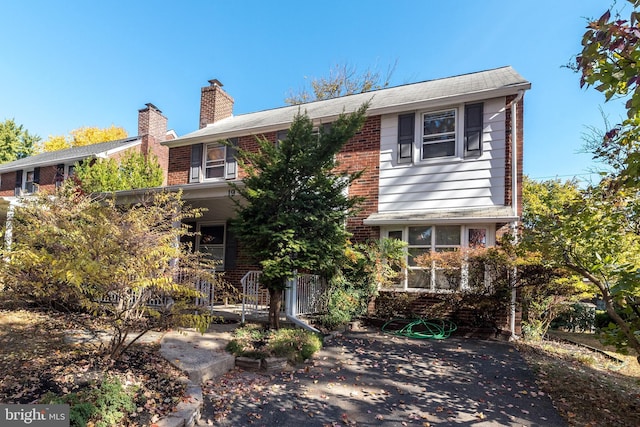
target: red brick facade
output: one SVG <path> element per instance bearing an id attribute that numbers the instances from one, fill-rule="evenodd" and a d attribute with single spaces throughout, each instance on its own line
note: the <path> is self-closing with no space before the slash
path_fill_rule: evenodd
<path id="1" fill-rule="evenodd" d="M 351 172 L 364 170 L 362 176 L 352 184 L 349 190 L 349 195 L 364 197 L 364 201 L 360 206 L 360 210 L 356 217 L 349 219 L 348 227 L 353 234 L 355 240 L 360 241 L 379 237 L 379 231 L 378 227 L 365 226 L 362 221 L 378 209 L 378 191 L 380 148 L 380 130 L 381 120 L 380 116 L 373 116 L 368 118 L 360 132 L 348 142 L 338 155 L 339 169 Z M 189 176 L 191 153 L 191 146 L 172 147 L 169 152 L 168 177 L 168 185 L 180 185 L 189 183 Z M 238 146 L 244 150 L 255 151 L 258 147 L 255 135 L 248 135 L 238 138 Z M 272 142 L 276 141 L 276 132 L 270 132 L 260 136 Z M 241 179 L 244 173 L 239 169 L 238 175 Z"/>
<path id="2" fill-rule="evenodd" d="M 488 298 L 484 301 L 474 301 L 466 306 L 459 301 L 455 303 L 448 302 L 452 295 L 447 294 L 438 294 L 426 292 L 411 292 L 407 293 L 390 290 L 382 290 L 379 295 L 369 306 L 369 313 L 374 316 L 378 310 L 384 310 L 385 306 L 398 306 L 398 301 L 405 302 L 404 311 L 395 314 L 401 317 L 411 318 L 417 315 L 426 318 L 446 318 L 455 321 L 459 333 L 476 334 L 480 336 L 509 338 L 510 332 L 510 308 L 508 304 L 504 304 L 499 310 L 494 307 L 495 302 Z M 519 305 L 516 313 L 515 332 L 516 336 L 521 334 L 521 318 L 522 314 Z M 480 310 L 474 305 L 485 303 L 487 310 Z"/>
<path id="3" fill-rule="evenodd" d="M 167 174 L 167 185 L 171 186 L 174 185 L 184 184 L 189 182 L 189 174 L 191 154 L 191 146 L 181 146 L 179 147 L 173 147 L 169 149 L 169 154 Z"/>
<path id="4" fill-rule="evenodd" d="M 209 80 L 210 86 L 201 88 L 200 116 L 199 127 L 203 128 L 207 125 L 231 116 L 232 114 L 234 101 L 232 97 L 227 94 L 222 88 L 223 85 L 217 80 L 213 79 L 214 80 Z"/>
<path id="5" fill-rule="evenodd" d="M 167 118 L 162 115 L 160 110 L 152 104 L 146 104 L 146 107 L 138 111 L 138 134 L 141 140 L 141 144 L 125 150 L 118 151 L 110 155 L 112 159 L 119 160 L 132 150 L 143 153 L 152 153 L 156 155 L 161 166 L 165 172 L 164 182 L 167 182 L 166 173 L 168 168 L 169 152 L 169 148 L 160 144 L 167 139 Z M 52 165 L 46 165 L 39 167 L 38 191 L 45 192 L 54 192 L 56 185 L 56 180 L 60 180 L 60 176 L 56 177 L 57 172 L 57 164 Z M 16 170 L 4 173 L 0 176 L 0 196 L 5 196 L 10 197 L 15 195 L 16 179 Z M 32 166 L 25 166 L 22 168 L 23 180 L 26 172 L 37 169 Z M 64 162 L 62 159 L 60 164 L 65 163 L 69 166 L 69 162 Z"/>
<path id="6" fill-rule="evenodd" d="M 347 226 L 354 236 L 354 241 L 362 241 L 379 238 L 379 227 L 365 226 L 362 221 L 378 210 L 378 199 L 379 177 L 381 116 L 376 116 L 368 117 L 361 131 L 347 143 L 338 156 L 339 166 L 350 172 L 364 170 L 362 176 L 352 184 L 349 190 L 350 195 L 365 198 L 360 206 L 360 210 L 356 216 L 349 219 Z"/>
<path id="7" fill-rule="evenodd" d="M 353 233 L 355 241 L 364 241 L 368 239 L 375 239 L 379 237 L 379 227 L 365 226 L 362 221 L 378 209 L 378 194 L 381 116 L 372 116 L 367 119 L 361 131 L 345 145 L 337 157 L 339 164 L 338 169 L 353 172 L 363 170 L 362 176 L 352 184 L 349 190 L 350 195 L 363 197 L 364 201 L 360 206 L 360 210 L 356 216 L 348 221 L 348 229 Z M 189 182 L 191 151 L 192 145 L 171 148 L 169 154 L 168 185 L 183 185 Z M 240 281 L 247 271 L 262 269 L 253 263 L 243 254 L 242 247 L 235 247 L 236 254 L 231 254 L 236 259 L 235 268 L 225 268 L 224 279 L 233 285 L 240 286 Z M 258 147 L 256 135 L 246 135 L 238 138 L 238 146 L 248 151 L 256 151 Z M 259 135 L 267 140 L 276 143 L 276 131 Z M 238 170 L 238 180 L 244 175 L 242 170 Z"/>
<path id="8" fill-rule="evenodd" d="M 1 175 L 0 180 L 0 196 L 14 196 L 14 191 L 16 180 L 16 172 L 11 172 L 9 173 L 5 173 Z"/>
<path id="9" fill-rule="evenodd" d="M 39 170 L 38 191 L 43 191 L 52 192 L 55 190 L 56 182 L 56 177 L 57 169 L 55 165 L 40 167 Z M 0 196 L 11 197 L 15 195 L 16 179 L 16 171 L 13 171 L 2 174 L 0 186 Z M 31 168 L 28 170 L 32 170 L 35 168 Z M 23 174 L 27 172 L 23 172 Z"/>
<path id="10" fill-rule="evenodd" d="M 163 185 L 168 183 L 167 174 L 169 159 L 169 148 L 160 144 L 166 140 L 167 130 L 167 119 L 158 108 L 152 104 L 148 103 L 144 109 L 139 110 L 138 117 L 138 136 L 142 138 L 142 143 L 140 149 L 143 154 L 151 153 L 156 156 L 161 167 L 164 172 Z"/>

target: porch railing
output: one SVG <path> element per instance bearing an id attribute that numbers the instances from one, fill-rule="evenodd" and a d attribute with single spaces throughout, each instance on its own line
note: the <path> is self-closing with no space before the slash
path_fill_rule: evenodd
<path id="1" fill-rule="evenodd" d="M 289 284 L 287 290 L 283 296 L 283 302 L 281 310 L 288 314 L 299 315 L 313 314 L 326 312 L 328 304 L 328 287 L 325 281 L 317 275 L 305 274 L 296 274 Z M 241 321 L 244 323 L 245 319 L 245 314 L 252 311 L 259 311 L 263 312 L 268 311 L 270 299 L 268 290 L 260 283 L 261 271 L 248 271 L 241 280 L 243 288 L 242 311 Z"/>
<path id="2" fill-rule="evenodd" d="M 191 283 L 200 296 L 196 297 L 194 303 L 197 306 L 212 309 L 215 301 L 215 285 L 198 277 L 189 277 L 185 272 L 179 272 L 174 280 L 180 283 Z M 173 303 L 173 299 L 167 295 L 152 295 L 145 305 L 152 307 L 167 307 Z M 131 305 L 136 300 L 141 297 L 143 292 L 149 289 L 138 289 L 133 291 L 129 290 L 124 296 L 128 301 L 127 305 Z M 118 304 L 124 295 L 114 292 L 110 292 L 107 296 L 98 301 L 104 303 Z"/>
<path id="3" fill-rule="evenodd" d="M 307 315 L 327 312 L 328 306 L 328 287 L 324 280 L 320 276 L 316 275 L 305 274 L 303 275 L 297 275 L 295 279 L 295 293 L 293 302 L 295 309 L 295 313 L 299 315 Z"/>

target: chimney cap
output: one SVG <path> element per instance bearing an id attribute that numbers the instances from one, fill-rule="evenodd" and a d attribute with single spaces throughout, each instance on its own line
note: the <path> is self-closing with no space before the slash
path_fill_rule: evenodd
<path id="1" fill-rule="evenodd" d="M 154 110 L 158 112 L 158 113 L 162 113 L 160 109 L 153 104 L 151 103 L 146 103 L 145 106 L 147 107 L 139 110 L 141 112 L 147 110 Z"/>
<path id="2" fill-rule="evenodd" d="M 224 85 L 217 79 L 212 79 L 207 81 L 212 85 L 210 86 L 217 86 L 221 87 Z"/>

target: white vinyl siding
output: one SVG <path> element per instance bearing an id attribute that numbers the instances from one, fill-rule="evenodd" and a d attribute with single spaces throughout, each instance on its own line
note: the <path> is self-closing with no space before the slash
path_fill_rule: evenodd
<path id="1" fill-rule="evenodd" d="M 505 98 L 498 98 L 484 101 L 483 110 L 483 130 L 481 155 L 471 158 L 463 158 L 463 125 L 464 117 L 458 117 L 457 127 L 456 156 L 421 160 L 421 156 L 423 115 L 423 111 L 417 111 L 416 139 L 414 147 L 414 163 L 397 163 L 398 131 L 398 115 L 386 115 L 381 118 L 381 150 L 378 212 L 411 211 L 498 206 L 504 205 L 505 195 Z M 464 105 L 456 105 L 458 113 L 464 112 Z"/>

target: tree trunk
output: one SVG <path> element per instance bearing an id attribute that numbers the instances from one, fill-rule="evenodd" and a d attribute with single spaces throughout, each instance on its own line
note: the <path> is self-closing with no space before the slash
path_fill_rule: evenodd
<path id="1" fill-rule="evenodd" d="M 270 296 L 269 315 L 269 324 L 271 329 L 279 329 L 280 325 L 279 323 L 280 317 L 280 311 L 282 303 L 282 290 L 270 288 L 269 291 Z"/>

